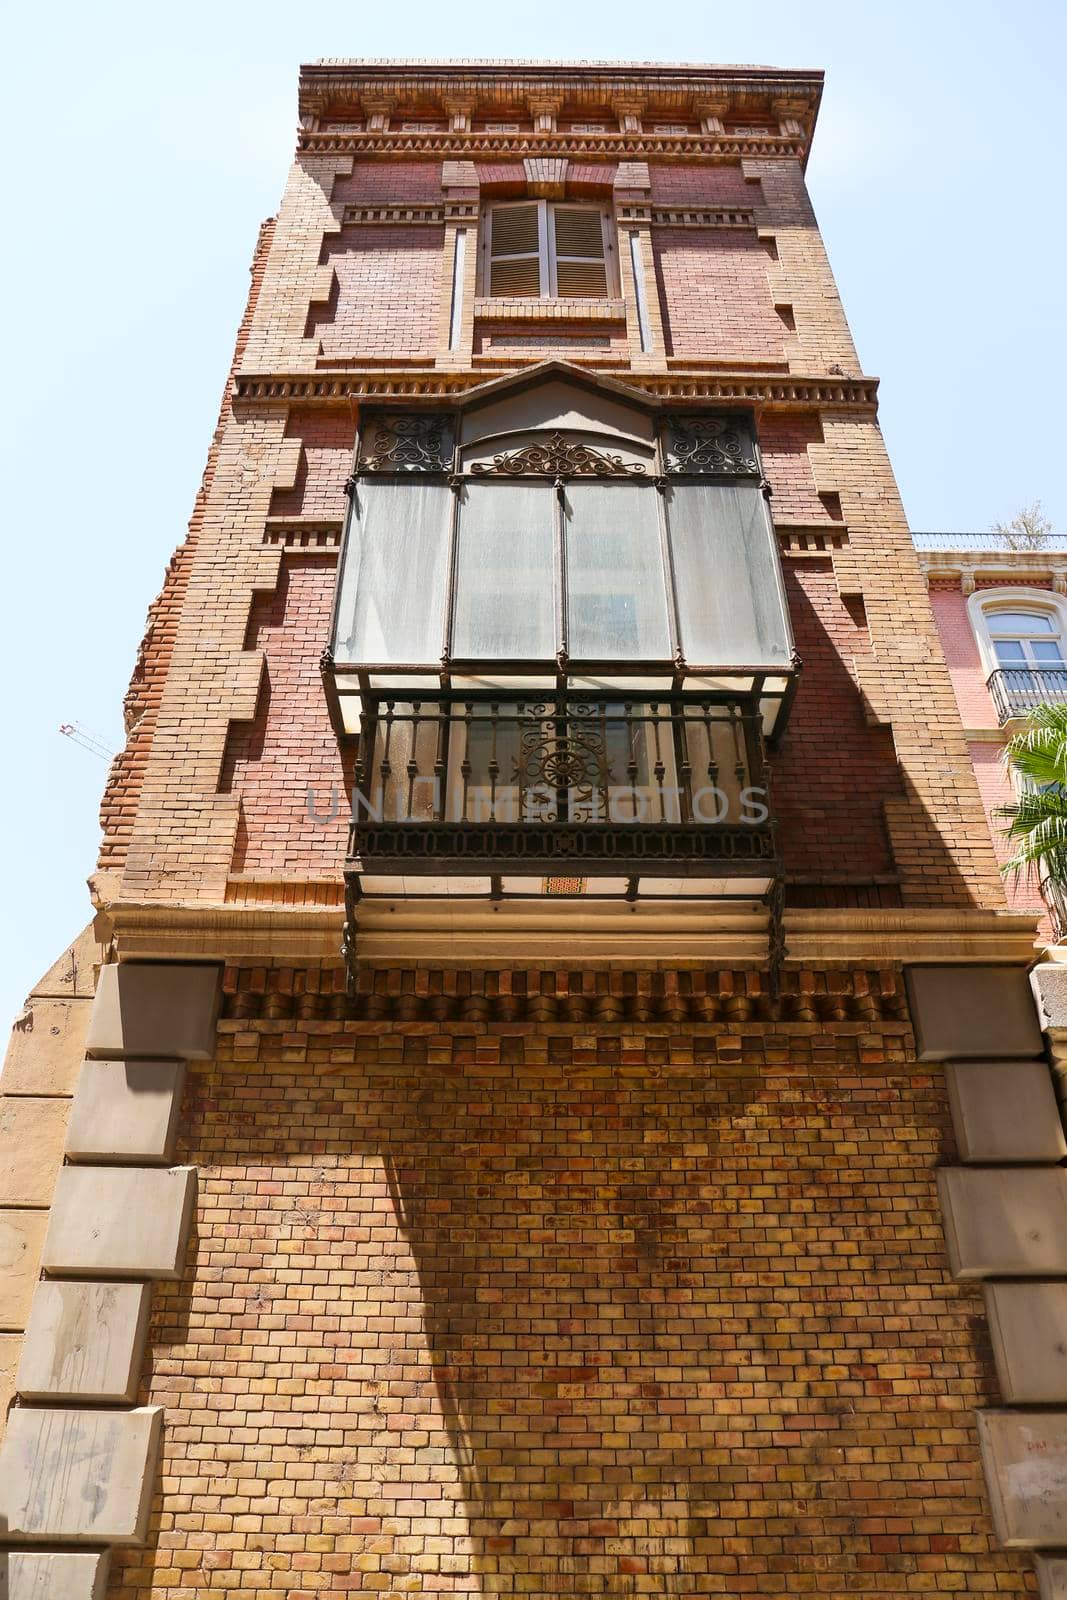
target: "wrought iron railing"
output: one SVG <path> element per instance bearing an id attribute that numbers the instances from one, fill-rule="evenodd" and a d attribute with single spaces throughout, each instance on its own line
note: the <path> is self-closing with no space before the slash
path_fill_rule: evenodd
<path id="1" fill-rule="evenodd" d="M 1057 943 L 1063 940 L 1067 934 L 1067 895 L 1062 887 L 1050 877 L 1041 879 L 1040 888 L 1041 895 L 1049 915 L 1053 939 Z"/>
<path id="2" fill-rule="evenodd" d="M 715 872 L 740 872 L 771 859 L 774 849 L 758 715 L 754 705 L 708 697 L 633 698 L 618 690 L 611 698 L 488 694 L 385 698 L 365 711 L 355 774 L 350 858 L 365 870 L 430 872 L 463 866 L 502 872 L 558 870 L 562 858 L 582 868 L 681 874 L 692 862 L 713 863 Z"/>
<path id="3" fill-rule="evenodd" d="M 1001 725 L 1015 717 L 1025 715 L 1041 704 L 1067 702 L 1067 666 L 1061 667 L 1034 667 L 1000 668 L 992 672 L 988 680 L 988 685 Z"/>

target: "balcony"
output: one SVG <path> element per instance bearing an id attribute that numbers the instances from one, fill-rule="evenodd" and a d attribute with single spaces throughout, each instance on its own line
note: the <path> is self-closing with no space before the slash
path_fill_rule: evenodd
<path id="1" fill-rule="evenodd" d="M 1040 883 L 1040 892 L 1049 916 L 1053 942 L 1061 943 L 1067 935 L 1067 895 L 1062 887 L 1051 877 L 1044 877 Z"/>
<path id="2" fill-rule="evenodd" d="M 1067 702 L 1067 667 L 1023 667 L 1001 668 L 992 672 L 988 680 L 988 686 L 1001 726 L 1014 718 L 1023 717 L 1042 704 Z"/>
<path id="3" fill-rule="evenodd" d="M 661 897 L 764 899 L 778 876 L 757 702 L 712 695 L 669 695 L 639 699 L 615 690 L 608 696 L 440 692 L 414 698 L 382 697 L 367 706 L 358 746 L 347 874 L 362 898 L 405 895 L 507 898 L 573 894 L 624 900 Z"/>

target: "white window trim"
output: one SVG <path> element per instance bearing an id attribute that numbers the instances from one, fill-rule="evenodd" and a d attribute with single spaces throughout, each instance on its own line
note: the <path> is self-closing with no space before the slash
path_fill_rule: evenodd
<path id="1" fill-rule="evenodd" d="M 1002 669 L 996 655 L 990 624 L 990 614 L 1000 610 L 1020 608 L 1052 614 L 1061 648 L 1067 661 L 1067 599 L 1051 591 L 1022 587 L 1007 587 L 1000 589 L 977 590 L 969 597 L 967 605 L 969 621 L 977 643 L 985 677 L 989 678 L 993 671 Z"/>
<path id="2" fill-rule="evenodd" d="M 495 211 L 511 206 L 536 204 L 538 208 L 539 272 L 541 291 L 537 296 L 525 297 L 540 300 L 561 298 L 558 294 L 554 227 L 550 226 L 550 210 L 565 208 L 589 210 L 594 209 L 600 213 L 604 253 L 606 298 L 615 298 L 620 294 L 613 224 L 608 208 L 585 201 L 550 201 L 542 199 L 527 198 L 488 204 L 483 208 L 481 236 L 480 296 L 491 299 L 492 237 L 492 219 Z M 580 303 L 594 297 L 568 295 L 567 299 Z M 566 257 L 567 260 L 584 258 Z"/>

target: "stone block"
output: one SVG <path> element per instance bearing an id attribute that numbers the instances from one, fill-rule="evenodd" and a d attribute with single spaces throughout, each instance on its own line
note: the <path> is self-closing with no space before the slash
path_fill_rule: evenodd
<path id="1" fill-rule="evenodd" d="M 0 1210 L 0 1329 L 21 1330 L 26 1327 L 32 1297 L 39 1275 L 43 1245 L 48 1222 L 48 1213 L 44 1211 Z"/>
<path id="2" fill-rule="evenodd" d="M 0 1438 L 4 1430 L 8 1408 L 16 1392 L 16 1375 L 23 1342 L 23 1334 L 16 1332 L 0 1333 Z M 3 1600 L 3 1590 L 0 1586 L 0 1600 Z"/>
<path id="3" fill-rule="evenodd" d="M 62 1162 L 66 1126 L 71 1104 L 67 1099 L 31 1097 L 5 1097 L 0 1098 L 0 1205 L 47 1207 L 50 1203 Z"/>
<path id="4" fill-rule="evenodd" d="M 942 1168 L 937 1175 L 950 1266 L 954 1276 L 962 1278 L 1013 1276 L 1067 1275 L 1067 1171 L 1057 1168 L 951 1168 Z"/>
<path id="5" fill-rule="evenodd" d="M 17 1379 L 18 1393 L 27 1400 L 132 1403 L 136 1397 L 144 1352 L 151 1292 L 148 1284 L 66 1281 L 39 1282 L 33 1299 Z"/>
<path id="6" fill-rule="evenodd" d="M 175 1278 L 180 1277 L 195 1197 L 196 1170 L 190 1167 L 159 1169 L 67 1166 L 60 1171 L 41 1262 L 48 1272 L 72 1276 Z"/>
<path id="7" fill-rule="evenodd" d="M 1037 1573 L 1041 1600 L 1067 1600 L 1067 1558 L 1054 1556 L 1037 1556 L 1035 1562 Z"/>
<path id="8" fill-rule="evenodd" d="M 983 1286 L 989 1328 L 1002 1399 L 1019 1404 L 1067 1403 L 1067 1281 L 1041 1282 L 988 1283 Z"/>
<path id="9" fill-rule="evenodd" d="M 29 1002 L 23 1017 L 11 1033 L 0 1086 L 5 1095 L 72 1095 L 83 1059 L 92 1003 L 86 999 L 33 999 Z"/>
<path id="10" fill-rule="evenodd" d="M 979 1411 L 977 1420 L 980 1444 L 994 1526 L 999 1543 L 1008 1548 L 1055 1548 L 1067 1545 L 1067 1412 L 1059 1411 Z"/>
<path id="11" fill-rule="evenodd" d="M 126 1545 L 145 1543 L 162 1419 L 160 1406 L 125 1411 L 78 1410 L 22 1407 L 11 1412 L 7 1433 L 0 1451 L 0 1517 L 8 1539 L 25 1542 Z"/>
<path id="12" fill-rule="evenodd" d="M 67 1132 L 66 1152 L 70 1160 L 104 1162 L 170 1163 L 174 1155 L 185 1070 L 184 1062 L 132 1060 L 118 1061 L 86 1060 L 76 1089 Z"/>
<path id="13" fill-rule="evenodd" d="M 1067 963 L 1047 962 L 1036 966 L 1029 976 L 1037 1005 L 1039 1024 L 1043 1029 L 1067 1029 Z"/>
<path id="14" fill-rule="evenodd" d="M 1017 966 L 945 966 L 911 966 L 906 972 L 910 1009 L 916 1033 L 918 1058 L 923 1061 L 969 1058 L 981 1059 L 1035 1057 L 1041 1053 L 1042 1041 L 1032 994 L 1025 970 Z"/>
<path id="15" fill-rule="evenodd" d="M 87 1037 L 87 1054 L 104 1058 L 174 1058 L 208 1060 L 215 1054 L 215 1033 L 221 995 L 221 969 L 216 965 L 173 963 L 126 963 L 108 965 L 101 969 Z"/>
<path id="16" fill-rule="evenodd" d="M 0 1562 L 8 1562 L 7 1590 L 0 1580 L 0 1600 L 104 1600 L 110 1559 L 108 1552 L 81 1552 L 13 1551 L 0 1557 Z"/>
<path id="17" fill-rule="evenodd" d="M 31 992 L 35 996 L 49 997 L 80 996 L 92 999 L 95 989 L 95 967 L 102 960 L 103 952 L 96 938 L 94 925 L 91 921 L 77 936 L 33 987 Z"/>
<path id="18" fill-rule="evenodd" d="M 1050 1070 L 1043 1060 L 1004 1062 L 949 1062 L 944 1069 L 960 1159 L 965 1162 L 1000 1163 L 1025 1162 L 1056 1163 L 1067 1157 L 1067 1146 Z"/>

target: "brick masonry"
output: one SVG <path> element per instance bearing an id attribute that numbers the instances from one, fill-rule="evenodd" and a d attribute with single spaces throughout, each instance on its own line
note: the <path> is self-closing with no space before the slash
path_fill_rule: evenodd
<path id="1" fill-rule="evenodd" d="M 163 1464 L 148 1550 L 116 1552 L 110 1600 L 178 1600 L 197 1592 L 563 1595 L 1030 1594 L 1024 1559 L 995 1549 L 981 1484 L 971 1411 L 995 1392 L 976 1294 L 948 1279 L 932 1172 L 953 1146 L 941 1073 L 915 1065 L 907 1023 L 607 1027 L 333 1023 L 236 1019 L 222 1023 L 217 1063 L 191 1069 L 179 1160 L 200 1166 L 199 1232 L 184 1280 L 156 1287 L 152 1322 L 153 1370 L 139 1400 L 167 1407 Z"/>

